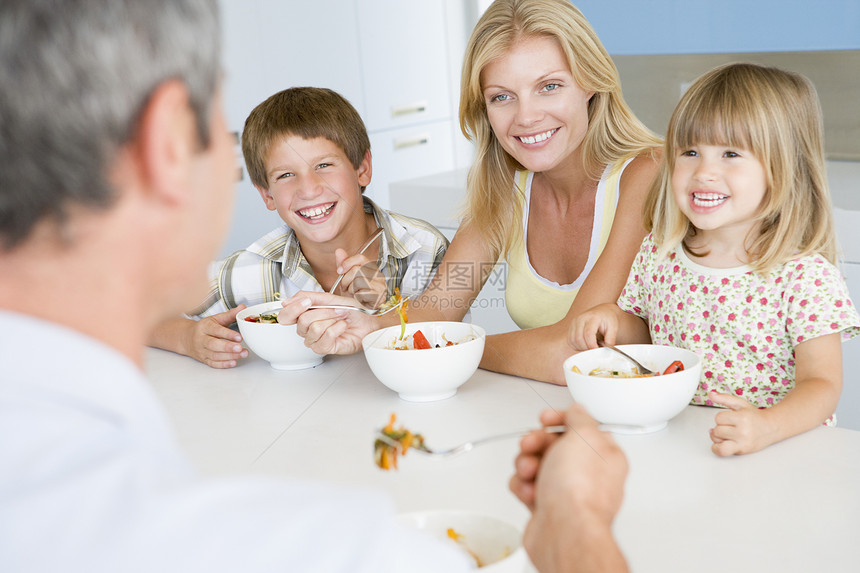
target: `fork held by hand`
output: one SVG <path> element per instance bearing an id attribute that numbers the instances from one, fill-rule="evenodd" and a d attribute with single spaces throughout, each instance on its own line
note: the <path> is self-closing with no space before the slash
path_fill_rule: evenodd
<path id="1" fill-rule="evenodd" d="M 382 234 L 383 230 L 382 228 L 378 228 L 365 243 L 356 254 L 357 255 L 363 254 L 378 237 Z M 332 294 L 343 279 L 346 273 L 341 273 L 337 278 L 328 292 Z"/>
<path id="2" fill-rule="evenodd" d="M 534 428 L 527 428 L 514 431 L 498 434 L 467 442 L 445 450 L 436 450 L 428 448 L 425 443 L 419 446 L 413 445 L 412 449 L 435 458 L 443 458 L 470 451 L 475 447 L 489 442 L 516 437 L 521 437 L 535 430 Z M 382 431 L 378 431 L 375 438 L 393 447 L 401 448 L 401 444 L 395 440 L 385 435 Z M 563 433 L 567 431 L 568 427 L 563 425 L 558 425 L 541 428 L 544 432 L 551 433 Z"/>
<path id="3" fill-rule="evenodd" d="M 606 343 L 605 341 L 600 341 L 599 344 L 603 347 L 607 348 L 616 352 L 620 354 L 626 358 L 633 363 L 638 370 L 639 374 L 649 376 L 657 373 L 648 368 L 644 366 L 634 358 L 625 352 L 614 346 Z"/>
<path id="4" fill-rule="evenodd" d="M 378 309 L 372 310 L 361 307 L 348 305 L 312 305 L 307 308 L 307 310 L 320 309 L 339 309 L 352 310 L 360 312 L 370 316 L 381 316 L 386 314 L 401 307 L 411 297 L 405 297 L 398 302 L 397 304 L 383 310 Z"/>

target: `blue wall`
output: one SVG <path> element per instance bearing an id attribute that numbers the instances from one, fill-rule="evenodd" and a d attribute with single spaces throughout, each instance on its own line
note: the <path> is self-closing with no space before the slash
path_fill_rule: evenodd
<path id="1" fill-rule="evenodd" d="M 610 53 L 621 55 L 772 51 L 838 50 L 860 49 L 860 0 L 572 0 L 589 20 Z"/>

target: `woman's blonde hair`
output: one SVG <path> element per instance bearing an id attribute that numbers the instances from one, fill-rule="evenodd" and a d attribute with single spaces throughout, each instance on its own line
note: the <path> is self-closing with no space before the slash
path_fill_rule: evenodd
<path id="1" fill-rule="evenodd" d="M 522 215 L 521 201 L 512 179 L 513 172 L 523 167 L 502 148 L 489 123 L 481 81 L 481 73 L 490 62 L 506 53 L 515 43 L 524 38 L 543 37 L 556 39 L 564 52 L 574 79 L 583 90 L 595 93 L 588 103 L 588 128 L 582 146 L 582 161 L 587 174 L 598 180 L 603 166 L 659 146 L 661 141 L 637 119 L 624 101 L 617 69 L 593 29 L 579 10 L 568 0 L 496 0 L 485 12 L 474 29 L 467 47 L 462 70 L 459 116 L 461 131 L 476 145 L 476 157 L 468 177 L 469 199 L 464 221 L 473 224 L 500 255 L 506 255 L 515 235 L 512 231 L 519 225 Z"/>
<path id="2" fill-rule="evenodd" d="M 800 74 L 749 63 L 735 63 L 717 67 L 698 78 L 683 96 L 672 115 L 666 135 L 664 159 L 649 195 L 646 212 L 651 218 L 645 221 L 659 247 L 657 256 L 663 256 L 695 234 L 695 228 L 679 208 L 672 192 L 671 177 L 678 153 L 694 145 L 718 145 L 750 150 L 762 163 L 766 174 L 767 188 L 758 216 L 760 224 L 746 239 L 746 247 L 754 269 L 765 271 L 794 258 L 813 253 L 821 254 L 832 263 L 836 263 L 836 241 L 824 162 L 823 131 L 820 104 L 814 87 L 809 80 Z"/>

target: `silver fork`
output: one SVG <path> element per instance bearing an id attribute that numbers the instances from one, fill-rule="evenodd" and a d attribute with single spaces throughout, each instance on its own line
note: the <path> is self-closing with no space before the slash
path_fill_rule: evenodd
<path id="1" fill-rule="evenodd" d="M 514 431 L 494 435 L 463 443 L 454 447 L 442 450 L 436 450 L 428 448 L 425 444 L 413 445 L 411 448 L 434 458 L 440 458 L 447 457 L 470 451 L 475 447 L 489 442 L 516 437 L 523 436 L 533 431 L 535 428 L 527 428 Z M 402 444 L 386 436 L 381 430 L 377 432 L 376 439 L 388 445 L 396 448 L 400 448 Z M 562 425 L 543 427 L 543 431 L 550 433 L 564 433 L 569 427 Z"/>
<path id="2" fill-rule="evenodd" d="M 616 352 L 620 354 L 632 362 L 639 371 L 639 374 L 644 375 L 652 375 L 657 373 L 644 366 L 634 358 L 625 352 L 614 346 L 602 341 L 598 343 L 603 347 L 607 348 Z"/>
<path id="3" fill-rule="evenodd" d="M 378 228 L 371 237 L 370 237 L 356 254 L 359 255 L 364 253 L 370 246 L 383 232 L 383 228 Z M 336 280 L 328 292 L 333 293 L 336 288 L 344 278 L 345 273 L 341 273 L 336 279 Z"/>
<path id="4" fill-rule="evenodd" d="M 357 306 L 343 305 L 313 305 L 308 307 L 308 310 L 315 309 L 342 309 L 358 311 L 370 316 L 382 316 L 402 306 L 410 297 L 402 298 L 397 304 L 383 310 L 378 309 L 372 310 Z"/>

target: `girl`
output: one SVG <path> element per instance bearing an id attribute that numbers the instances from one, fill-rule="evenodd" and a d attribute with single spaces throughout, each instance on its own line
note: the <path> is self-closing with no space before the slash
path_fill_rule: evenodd
<path id="1" fill-rule="evenodd" d="M 860 322 L 836 264 L 836 247 L 824 167 L 821 113 L 812 83 L 800 75 L 750 64 L 729 64 L 706 73 L 691 86 L 674 111 L 667 132 L 664 161 L 649 198 L 648 235 L 643 242 L 617 304 L 603 304 L 579 316 L 571 326 L 570 341 L 577 350 L 597 347 L 599 337 L 611 344 L 649 342 L 692 349 L 703 358 L 703 377 L 692 403 L 727 407 L 728 411 L 717 414 L 711 436 L 714 452 L 720 455 L 749 453 L 824 423 L 832 425 L 842 383 L 840 342 L 856 335 Z"/>

